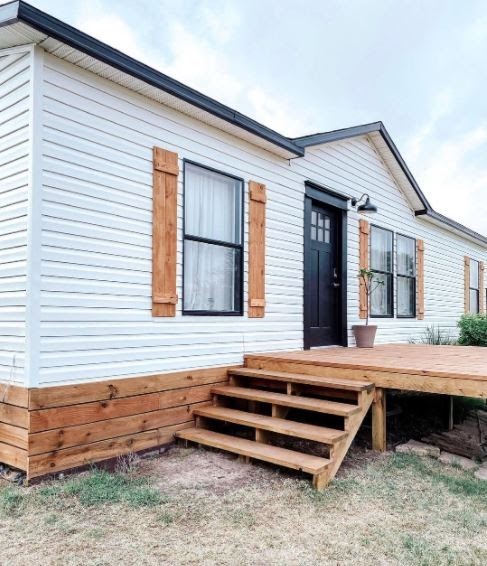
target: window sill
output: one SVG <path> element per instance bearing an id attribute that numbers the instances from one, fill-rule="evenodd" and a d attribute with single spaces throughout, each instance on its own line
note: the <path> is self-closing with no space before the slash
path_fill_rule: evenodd
<path id="1" fill-rule="evenodd" d="M 182 313 L 183 316 L 243 316 L 243 312 L 239 311 L 193 311 L 183 310 Z"/>

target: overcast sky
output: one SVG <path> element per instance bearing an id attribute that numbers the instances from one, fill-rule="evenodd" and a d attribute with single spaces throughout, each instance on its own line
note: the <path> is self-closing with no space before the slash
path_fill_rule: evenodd
<path id="1" fill-rule="evenodd" d="M 487 2 L 471 0 L 345 0 L 136 0 L 30 0 L 34 5 L 187 84 L 229 105 L 288 136 L 296 136 L 380 120 L 384 122 L 417 180 L 435 209 L 487 235 Z"/>

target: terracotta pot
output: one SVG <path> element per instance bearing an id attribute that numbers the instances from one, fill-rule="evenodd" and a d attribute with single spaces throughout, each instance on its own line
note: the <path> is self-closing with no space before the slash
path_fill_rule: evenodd
<path id="1" fill-rule="evenodd" d="M 352 328 L 354 335 L 357 348 L 373 348 L 377 329 L 377 325 L 353 325 Z"/>

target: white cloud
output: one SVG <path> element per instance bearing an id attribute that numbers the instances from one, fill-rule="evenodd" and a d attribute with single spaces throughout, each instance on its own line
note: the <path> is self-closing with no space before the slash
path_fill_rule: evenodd
<path id="1" fill-rule="evenodd" d="M 87 33 L 115 48 L 149 65 L 156 66 L 160 59 L 152 50 L 142 46 L 143 44 L 140 37 L 134 32 L 133 27 L 120 16 L 108 9 L 101 3 L 96 1 L 80 4 L 75 13 L 75 25 Z"/>
<path id="2" fill-rule="evenodd" d="M 182 17 L 172 13 L 166 24 L 163 40 L 165 57 L 155 46 L 151 46 L 145 37 L 137 34 L 129 23 L 98 1 L 95 0 L 82 5 L 76 12 L 76 25 L 88 33 L 116 48 L 152 66 L 174 78 L 228 105 L 250 115 L 255 119 L 278 131 L 297 136 L 305 133 L 305 127 L 294 110 L 290 101 L 267 92 L 253 82 L 249 85 L 242 81 L 241 74 L 225 48 L 228 43 L 236 40 L 241 18 L 235 5 L 226 4 L 222 6 L 205 4 L 197 11 L 196 18 L 199 25 L 193 25 Z"/>
<path id="3" fill-rule="evenodd" d="M 462 134 L 455 138 L 442 141 L 438 138 L 424 139 L 419 143 L 419 149 L 423 148 L 423 157 L 421 166 L 417 165 L 417 176 L 424 191 L 435 209 L 483 234 L 487 233 L 487 162 L 474 158 L 479 153 L 487 154 L 487 123 Z"/>

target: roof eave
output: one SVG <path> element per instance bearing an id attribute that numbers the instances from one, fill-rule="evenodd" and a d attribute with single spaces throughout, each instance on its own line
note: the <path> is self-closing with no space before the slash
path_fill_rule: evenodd
<path id="1" fill-rule="evenodd" d="M 415 215 L 418 217 L 425 217 L 433 220 L 440 224 L 446 225 L 454 231 L 470 238 L 470 239 L 487 246 L 487 237 L 459 223 L 454 220 L 439 213 L 432 209 L 426 210 L 415 211 Z"/>
<path id="2" fill-rule="evenodd" d="M 247 131 L 287 151 L 294 156 L 304 156 L 304 150 L 288 138 L 227 106 L 197 91 L 146 65 L 44 12 L 20 0 L 1 6 L 0 27 L 18 22 L 23 22 L 38 31 L 88 55 L 127 74 L 182 100 L 221 119 Z"/>

